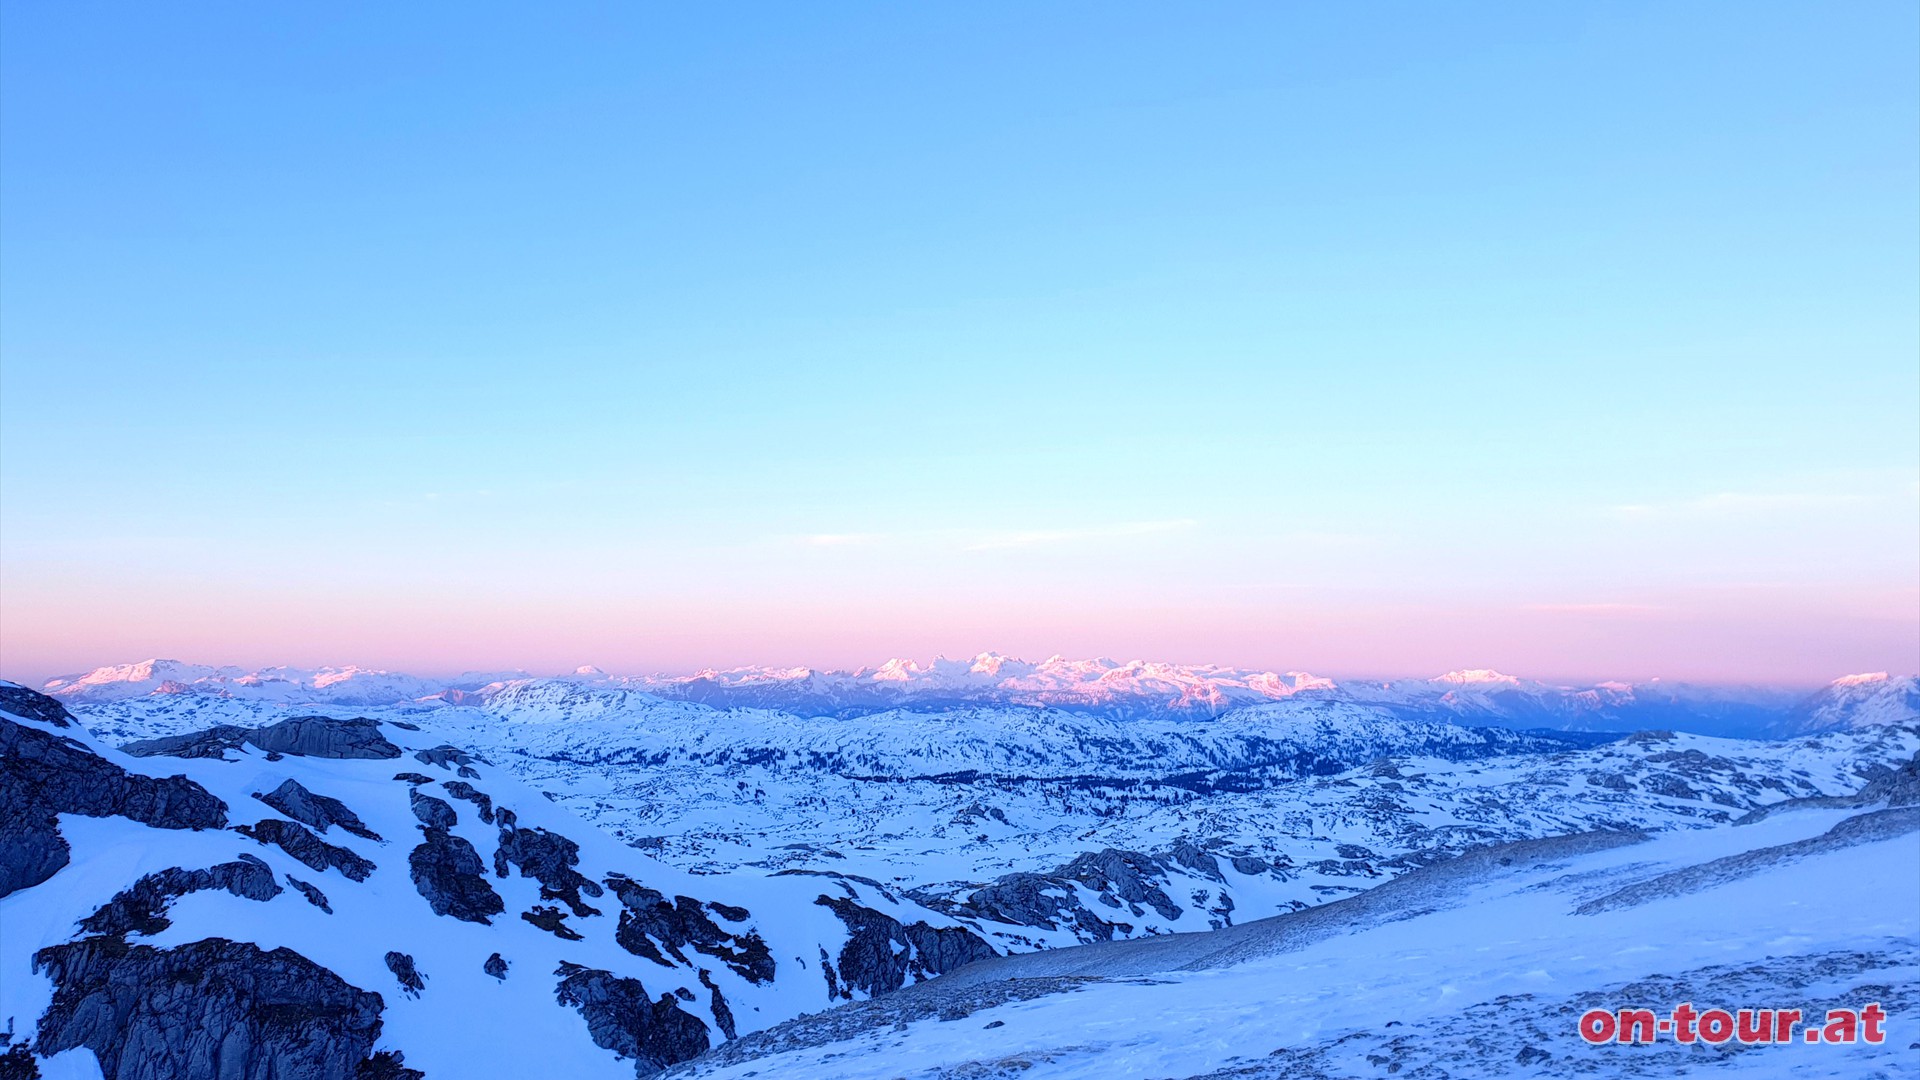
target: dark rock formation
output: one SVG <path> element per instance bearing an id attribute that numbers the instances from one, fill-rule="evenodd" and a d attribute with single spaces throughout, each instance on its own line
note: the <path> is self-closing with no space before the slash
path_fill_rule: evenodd
<path id="1" fill-rule="evenodd" d="M 1920 805 L 1920 753 L 1905 763 L 1898 769 L 1871 780 L 1861 789 L 1859 796 L 1871 803 L 1884 802 L 1890 807 L 1903 807 Z"/>
<path id="2" fill-rule="evenodd" d="M 710 1011 L 727 1040 L 737 1039 L 737 1025 L 727 1000 L 722 992 L 712 979 L 709 971 L 703 968 L 698 970 L 698 977 L 702 985 L 710 991 Z"/>
<path id="3" fill-rule="evenodd" d="M 1136 852 L 1108 848 L 1098 853 L 1083 853 L 1055 873 L 1057 877 L 1083 884 L 1100 894 L 1101 899 L 1114 907 L 1113 900 L 1124 901 L 1135 916 L 1143 914 L 1141 904 L 1149 906 L 1169 921 L 1178 919 L 1182 910 L 1157 886 L 1151 883 L 1150 876 L 1165 874 L 1166 868 L 1156 860 Z"/>
<path id="4" fill-rule="evenodd" d="M 264 844 L 275 846 L 310 868 L 321 872 L 336 868 L 351 881 L 364 881 L 376 867 L 374 863 L 345 848 L 329 844 L 298 823 L 276 819 L 267 819 L 252 825 L 235 826 L 234 831 Z"/>
<path id="5" fill-rule="evenodd" d="M 490 916 L 504 911 L 504 902 L 484 876 L 485 868 L 477 852 L 468 841 L 439 828 L 424 827 L 424 843 L 413 849 L 409 857 L 412 879 L 417 889 L 436 913 L 471 922 L 490 924 Z"/>
<path id="6" fill-rule="evenodd" d="M 328 914 L 333 913 L 326 896 L 320 889 L 313 885 L 287 874 L 285 881 L 303 896 L 310 904 Z"/>
<path id="7" fill-rule="evenodd" d="M 282 891 L 267 864 L 252 855 L 241 854 L 236 861 L 194 870 L 171 868 L 141 877 L 132 887 L 121 892 L 78 924 L 86 933 L 107 935 L 154 934 L 171 925 L 165 914 L 174 899 L 189 893 L 205 890 L 222 890 L 246 899 L 266 902 Z"/>
<path id="8" fill-rule="evenodd" d="M 670 903 L 663 894 L 620 875 L 611 875 L 606 882 L 623 905 L 615 935 L 617 943 L 630 952 L 669 967 L 674 966 L 661 951 L 662 947 L 680 963 L 692 965 L 683 949 L 687 947 L 721 961 L 742 978 L 759 985 L 774 978 L 775 965 L 765 941 L 756 933 L 733 934 L 715 923 L 697 899 L 679 895 Z M 734 913 L 746 918 L 746 910 L 729 907 L 725 916 L 732 922 Z"/>
<path id="9" fill-rule="evenodd" d="M 10 1031 L 0 1035 L 0 1080 L 40 1080 L 41 1076 L 36 1060 L 25 1042 L 13 1043 Z"/>
<path id="10" fill-rule="evenodd" d="M 523 877 L 533 877 L 541 883 L 541 899 L 565 901 L 576 916 L 600 915 L 600 911 L 584 903 L 581 893 L 597 897 L 603 894 L 602 887 L 575 870 L 579 860 L 577 843 L 563 836 L 539 828 L 519 829 L 510 824 L 502 824 L 499 833 L 499 844 L 493 857 L 496 876 L 505 877 L 509 866 L 517 867 Z"/>
<path id="11" fill-rule="evenodd" d="M 416 789 L 410 793 L 411 807 L 413 813 L 424 827 L 442 829 L 451 829 L 457 822 L 457 814 L 447 802 L 436 797 L 425 795 Z"/>
<path id="12" fill-rule="evenodd" d="M 747 921 L 751 914 L 748 909 L 715 901 L 708 901 L 706 907 L 728 921 L 738 923 Z"/>
<path id="13" fill-rule="evenodd" d="M 492 824 L 495 820 L 491 797 L 463 781 L 455 780 L 443 784 L 445 791 L 452 797 L 474 803 L 478 809 L 478 815 L 483 823 Z"/>
<path id="14" fill-rule="evenodd" d="M 99 756 L 78 741 L 0 717 L 0 898 L 43 882 L 68 863 L 71 851 L 59 832 L 57 815 L 64 813 L 95 817 L 121 816 L 159 828 L 176 829 L 222 828 L 226 823 L 227 805 L 202 787 L 182 776 L 159 778 L 129 772 Z M 10 710 L 61 708 L 42 695 L 16 687 L 10 695 Z"/>
<path id="15" fill-rule="evenodd" d="M 253 945 L 212 938 L 170 949 L 128 945 L 116 938 L 92 938 L 39 950 L 33 968 L 46 974 L 56 986 L 52 1003 L 39 1021 L 35 1050 L 43 1056 L 81 1047 L 92 1050 L 108 1080 L 163 1080 L 205 1076 L 222 1080 L 355 1080 L 381 1030 L 382 997 L 351 986 L 333 972 L 286 948 L 266 952 Z"/>
<path id="16" fill-rule="evenodd" d="M 379 1051 L 360 1065 L 355 1075 L 355 1080 L 425 1080 L 425 1073 L 420 1070 L 404 1067 L 404 1054 L 398 1051 Z"/>
<path id="17" fill-rule="evenodd" d="M 536 905 L 529 911 L 522 914 L 521 918 L 534 926 L 552 933 L 565 940 L 583 940 L 583 936 L 569 927 L 565 922 L 566 916 L 558 907 Z"/>
<path id="18" fill-rule="evenodd" d="M 395 780 L 417 785 L 435 783 L 435 779 L 417 772 L 403 771 L 394 776 Z"/>
<path id="19" fill-rule="evenodd" d="M 384 759 L 401 757 L 402 749 L 383 738 L 378 721 L 366 718 L 340 719 L 321 716 L 300 716 L 253 729 L 223 724 L 203 731 L 134 742 L 122 747 L 125 752 L 139 757 L 162 756 L 197 758 L 222 758 L 227 751 L 250 745 L 271 755 L 278 754 L 335 759 Z"/>
<path id="20" fill-rule="evenodd" d="M 5 1029 L 0 1032 L 0 1080 L 40 1080 L 41 1075 L 34 1057 L 26 1040 L 16 1041 L 13 1022 L 10 1018 Z"/>
<path id="21" fill-rule="evenodd" d="M 1218 881 L 1225 881 L 1217 859 L 1191 842 L 1183 840 L 1175 845 L 1170 853 L 1175 863 L 1205 877 Z"/>
<path id="22" fill-rule="evenodd" d="M 485 973 L 500 980 L 504 980 L 509 968 L 509 963 L 496 951 L 484 962 L 483 969 Z"/>
<path id="23" fill-rule="evenodd" d="M 1269 863 L 1263 858 L 1255 856 L 1232 857 L 1231 862 L 1235 870 L 1240 873 L 1251 876 L 1266 874 L 1271 868 Z"/>
<path id="24" fill-rule="evenodd" d="M 475 762 L 487 763 L 482 759 L 459 748 L 444 744 L 437 747 L 416 752 L 413 757 L 422 764 L 455 769 L 459 777 L 467 779 L 479 779 L 479 773 L 471 767 Z"/>
<path id="25" fill-rule="evenodd" d="M 637 979 L 615 977 L 612 973 L 563 962 L 554 973 L 561 978 L 555 993 L 559 1004 L 575 1008 L 587 1022 L 594 1044 L 636 1061 L 636 1077 L 643 1077 L 706 1051 L 711 1043 L 707 1028 L 699 1019 L 683 1011 L 673 994 L 662 994 L 656 1002 Z"/>
<path id="26" fill-rule="evenodd" d="M 424 989 L 425 976 L 419 972 L 412 957 L 408 954 L 396 951 L 388 951 L 384 958 L 387 967 L 395 976 L 403 991 L 410 997 L 418 998 Z"/>
<path id="27" fill-rule="evenodd" d="M 1084 854 L 1046 874 L 1011 873 L 974 890 L 963 900 L 915 892 L 915 898 L 933 908 L 960 917 L 987 919 L 1004 924 L 1073 930 L 1083 941 L 1103 941 L 1132 933 L 1134 924 L 1090 909 L 1079 897 L 1075 885 L 1084 886 L 1096 893 L 1101 906 L 1140 918 L 1149 906 L 1170 922 L 1184 913 L 1162 887 L 1176 867 L 1225 883 L 1219 860 L 1189 841 L 1181 841 L 1163 858 L 1112 848 Z M 1230 859 L 1235 871 L 1262 875 L 1271 869 L 1264 859 L 1243 857 Z"/>
<path id="28" fill-rule="evenodd" d="M 359 817 L 339 800 L 314 793 L 290 778 L 273 791 L 266 794 L 255 793 L 254 797 L 281 813 L 322 833 L 335 824 L 344 830 L 365 839 L 380 841 L 380 837 L 366 827 Z"/>
<path id="29" fill-rule="evenodd" d="M 906 924 L 849 899 L 821 896 L 814 903 L 831 909 L 846 926 L 849 936 L 838 957 L 837 967 L 839 996 L 850 998 L 855 989 L 874 995 L 899 989 L 911 974 L 916 982 L 971 962 L 998 955 L 983 939 L 965 928 L 935 928 L 924 922 Z"/>
<path id="30" fill-rule="evenodd" d="M 16 684 L 0 683 L 0 711 L 53 726 L 63 728 L 75 722 L 75 718 L 58 700 Z"/>
<path id="31" fill-rule="evenodd" d="M 930 897 L 925 899 L 935 906 L 948 909 L 952 914 L 972 916 L 1019 926 L 1072 928 L 1083 939 L 1093 941 L 1111 940 L 1118 925 L 1101 918 L 1082 903 L 1072 889 L 1058 878 L 1029 873 L 1006 874 L 974 891 L 962 905 L 945 905 Z"/>

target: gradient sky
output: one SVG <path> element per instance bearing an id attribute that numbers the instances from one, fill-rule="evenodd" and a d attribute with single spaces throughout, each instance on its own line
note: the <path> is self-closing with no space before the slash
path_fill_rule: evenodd
<path id="1" fill-rule="evenodd" d="M 842 665 L 992 649 L 1393 675 L 1484 665 L 1536 676 L 1804 681 L 1920 665 L 1920 6 L 1895 3 L 628 5 L 62 5 L 6 1 L 0 25 L 0 658 L 17 680 L 157 655 L 209 662 L 377 665 L 429 673 L 475 668 L 655 670 L 746 663 Z"/>

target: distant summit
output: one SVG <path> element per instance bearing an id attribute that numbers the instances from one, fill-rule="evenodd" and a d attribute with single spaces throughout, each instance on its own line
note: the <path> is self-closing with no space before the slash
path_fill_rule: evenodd
<path id="1" fill-rule="evenodd" d="M 1896 677 L 1884 672 L 1842 676 L 1795 708 L 1789 724 L 1779 733 L 1787 735 L 1862 728 L 1901 722 L 1920 716 L 1920 679 L 1913 676 Z"/>

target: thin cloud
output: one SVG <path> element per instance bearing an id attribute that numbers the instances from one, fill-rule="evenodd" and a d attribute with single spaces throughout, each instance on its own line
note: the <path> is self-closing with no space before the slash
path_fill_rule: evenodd
<path id="1" fill-rule="evenodd" d="M 809 548 L 843 548 L 887 545 L 930 551 L 961 551 L 972 552 L 1010 550 L 1181 532 L 1197 526 L 1194 519 L 1172 519 L 1122 523 L 1070 529 L 1003 530 L 959 529 L 882 532 L 817 533 L 788 537 L 789 542 Z"/>
<path id="2" fill-rule="evenodd" d="M 1523 606 L 1523 610 L 1540 613 L 1583 615 L 1625 615 L 1651 613 L 1663 610 L 1655 605 L 1609 602 L 1591 602 L 1586 603 L 1529 604 Z"/>
<path id="3" fill-rule="evenodd" d="M 805 546 L 816 547 L 841 547 L 868 546 L 882 542 L 887 538 L 885 534 L 871 533 L 822 533 L 798 537 L 797 542 Z"/>
<path id="4" fill-rule="evenodd" d="M 1785 513 L 1860 504 L 1871 500 L 1866 496 L 1854 493 L 1822 492 L 1756 493 L 1723 492 L 1691 499 L 1660 503 L 1619 505 L 1610 508 L 1613 515 L 1630 520 L 1644 520 L 1685 517 L 1730 517 Z"/>
<path id="5" fill-rule="evenodd" d="M 1117 538 L 1182 532 L 1196 528 L 1197 522 L 1192 519 L 1135 522 L 1088 528 L 1014 531 L 989 534 L 964 545 L 967 551 L 1007 550 Z"/>

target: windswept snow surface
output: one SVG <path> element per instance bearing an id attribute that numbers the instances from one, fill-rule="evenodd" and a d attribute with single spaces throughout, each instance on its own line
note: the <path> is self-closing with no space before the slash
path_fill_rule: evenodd
<path id="1" fill-rule="evenodd" d="M 708 1079 L 781 1076 L 870 1080 L 1169 1078 L 1608 1076 L 1894 1077 L 1913 1064 L 1920 956 L 1920 811 L 1907 810 L 1904 824 L 1817 848 L 1802 861 L 1762 864 L 1749 873 L 1702 877 L 1695 887 L 1586 915 L 1581 906 L 1595 898 L 1718 860 L 1805 843 L 1846 826 L 1848 814 L 1830 811 L 1780 815 L 1749 826 L 1669 833 L 1641 842 L 1618 835 L 1519 846 L 1499 859 L 1473 859 L 1407 877 L 1399 894 L 1311 933 L 1293 932 L 1289 924 L 1336 911 L 1330 908 L 1204 935 L 1093 946 L 990 961 L 895 996 L 790 1023 L 682 1066 L 672 1075 Z M 1576 1019 L 1589 1008 L 1647 1007 L 1663 1014 L 1682 1001 L 1706 1009 L 1779 1006 L 1823 1017 L 1827 1008 L 1882 1003 L 1891 1017 L 1882 1045 L 1681 1046 L 1669 1038 L 1649 1046 L 1587 1045 L 1576 1035 Z"/>

